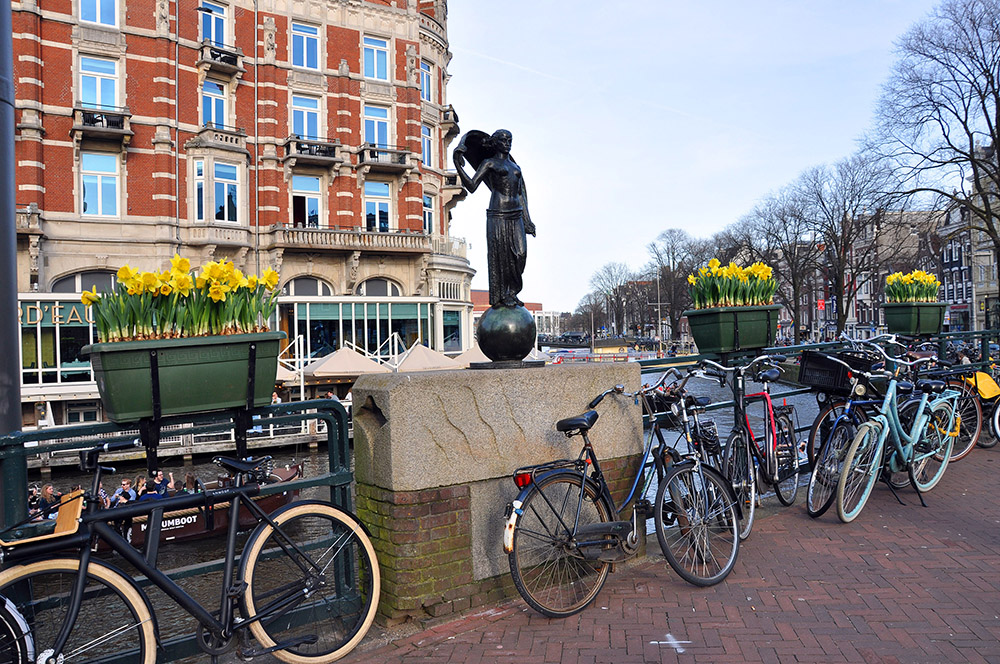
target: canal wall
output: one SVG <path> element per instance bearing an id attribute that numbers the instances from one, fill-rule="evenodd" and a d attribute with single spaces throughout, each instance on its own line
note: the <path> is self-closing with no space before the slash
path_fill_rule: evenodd
<path id="1" fill-rule="evenodd" d="M 578 456 L 581 440 L 555 431 L 556 420 L 582 414 L 591 398 L 618 383 L 633 391 L 640 386 L 640 369 L 636 363 L 559 365 L 517 370 L 470 370 L 370 375 L 360 377 L 354 388 L 355 469 L 358 517 L 369 527 L 382 569 L 381 621 L 390 624 L 412 619 L 432 619 L 496 601 L 514 593 L 501 543 L 505 507 L 518 493 L 510 475 L 518 467 Z M 612 394 L 597 409 L 601 417 L 590 436 L 616 500 L 624 499 L 641 456 L 642 411 L 634 399 Z"/>

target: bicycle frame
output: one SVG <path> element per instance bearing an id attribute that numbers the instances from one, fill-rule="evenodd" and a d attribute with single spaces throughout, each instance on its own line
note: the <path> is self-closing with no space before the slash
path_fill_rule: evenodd
<path id="1" fill-rule="evenodd" d="M 5 561 L 24 562 L 57 552 L 78 549 L 80 554 L 79 572 L 71 594 L 66 616 L 53 647 L 54 652 L 61 652 L 79 615 L 93 546 L 99 537 L 210 632 L 224 641 L 230 639 L 236 632 L 283 609 L 286 605 L 273 606 L 261 613 L 237 622 L 235 616 L 237 597 L 229 591 L 236 565 L 236 543 L 239 530 L 239 509 L 245 505 L 259 521 L 267 522 L 279 533 L 281 528 L 250 499 L 261 490 L 257 483 L 244 483 L 242 474 L 238 473 L 234 487 L 131 504 L 109 510 L 100 508 L 100 501 L 92 498 L 98 492 L 93 488 L 87 495 L 87 508 L 80 520 L 80 527 L 77 533 L 63 538 L 16 547 L 5 553 Z M 202 605 L 156 567 L 162 513 L 166 511 L 219 504 L 230 501 L 229 519 L 223 577 L 225 581 L 221 593 L 218 619 Z M 107 522 L 137 517 L 148 514 L 149 528 L 142 553 L 136 549 Z M 102 467 L 95 472 L 93 487 L 99 487 Z M 287 542 L 294 549 L 298 550 L 292 542 Z"/>
<path id="2" fill-rule="evenodd" d="M 928 392 L 921 393 L 916 416 L 909 432 L 904 429 L 898 413 L 897 379 L 895 375 L 889 382 L 878 414 L 870 419 L 879 423 L 881 445 L 885 444 L 888 439 L 892 444 L 893 450 L 887 461 L 890 470 L 895 473 L 905 470 L 907 462 L 916 462 L 933 455 L 933 451 L 920 456 L 914 456 L 915 443 L 920 439 L 920 433 L 930 418 L 928 404 L 934 405 L 942 401 L 951 401 L 953 405 L 959 393 L 953 390 L 946 390 L 932 401 Z M 955 415 L 953 408 L 947 428 L 952 431 Z"/>

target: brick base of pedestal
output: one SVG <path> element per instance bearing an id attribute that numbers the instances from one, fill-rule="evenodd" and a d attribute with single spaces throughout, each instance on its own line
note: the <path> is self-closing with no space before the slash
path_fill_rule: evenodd
<path id="1" fill-rule="evenodd" d="M 379 612 L 379 622 L 392 625 L 409 620 L 431 621 L 476 607 L 495 603 L 517 594 L 509 573 L 476 580 L 473 567 L 471 498 L 472 485 L 466 484 L 413 491 L 393 491 L 359 483 L 357 487 L 357 513 L 370 530 L 382 572 L 382 594 Z M 602 468 L 616 501 L 623 500 L 631 486 L 640 455 L 602 461 Z M 503 521 L 496 519 L 497 541 L 502 533 Z M 495 505 L 495 513 L 501 517 L 506 504 Z M 510 480 L 511 494 L 517 491 Z"/>

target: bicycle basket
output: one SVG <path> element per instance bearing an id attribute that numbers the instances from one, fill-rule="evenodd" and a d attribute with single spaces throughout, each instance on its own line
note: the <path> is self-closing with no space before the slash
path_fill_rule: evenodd
<path id="1" fill-rule="evenodd" d="M 698 442 L 709 455 L 717 455 L 721 454 L 721 446 L 716 423 L 712 420 L 699 421 L 699 428 L 697 434 L 697 438 Z"/>
<path id="2" fill-rule="evenodd" d="M 802 351 L 798 382 L 803 385 L 824 392 L 844 396 L 850 395 L 852 387 L 848 377 L 848 369 L 841 364 L 833 360 L 826 354 L 814 351 Z M 871 359 L 862 355 L 845 352 L 839 352 L 836 357 L 858 371 L 869 371 L 872 365 Z"/>

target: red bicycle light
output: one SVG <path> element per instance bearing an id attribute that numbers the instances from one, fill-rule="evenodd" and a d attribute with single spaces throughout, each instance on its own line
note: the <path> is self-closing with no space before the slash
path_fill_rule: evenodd
<path id="1" fill-rule="evenodd" d="M 528 472 L 523 472 L 515 473 L 514 477 L 514 481 L 518 488 L 524 488 L 532 483 L 532 474 L 529 470 Z"/>

